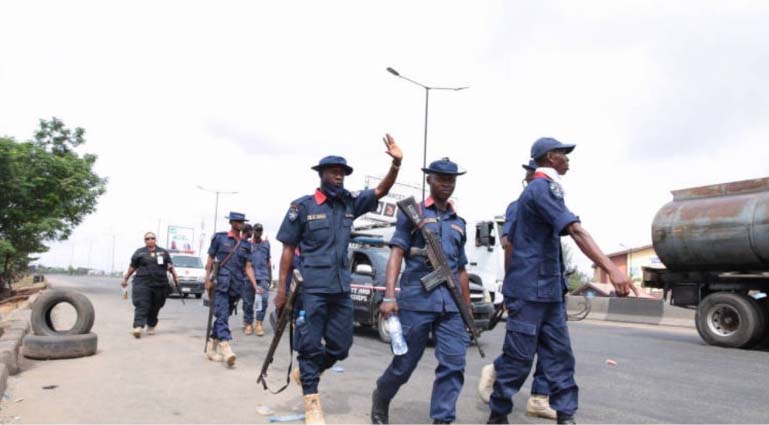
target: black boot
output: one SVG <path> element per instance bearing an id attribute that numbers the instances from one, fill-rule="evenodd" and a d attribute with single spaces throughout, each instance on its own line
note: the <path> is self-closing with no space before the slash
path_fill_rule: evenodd
<path id="1" fill-rule="evenodd" d="M 435 419 L 433 420 L 433 424 L 451 424 L 451 422 Z"/>
<path id="2" fill-rule="evenodd" d="M 557 424 L 576 424 L 574 417 L 572 415 L 568 415 L 560 412 L 557 412 Z"/>
<path id="3" fill-rule="evenodd" d="M 489 424 L 509 424 L 508 418 L 507 415 L 499 415 L 492 412 L 489 417 L 486 423 Z"/>
<path id="4" fill-rule="evenodd" d="M 379 396 L 378 390 L 374 390 L 372 395 L 371 420 L 372 424 L 389 424 L 389 400 L 385 400 Z"/>

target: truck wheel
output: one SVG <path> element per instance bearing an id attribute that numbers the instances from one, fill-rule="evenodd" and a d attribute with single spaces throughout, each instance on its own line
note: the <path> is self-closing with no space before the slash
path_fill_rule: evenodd
<path id="1" fill-rule="evenodd" d="M 30 320 L 32 330 L 35 335 L 44 336 L 76 335 L 89 333 L 94 323 L 95 317 L 94 307 L 88 298 L 84 295 L 75 291 L 58 289 L 45 291 L 38 297 L 31 307 Z M 77 318 L 75 323 L 71 329 L 62 331 L 55 329 L 51 315 L 54 308 L 62 302 L 72 305 L 76 312 Z"/>
<path id="2" fill-rule="evenodd" d="M 76 335 L 42 336 L 36 335 L 28 335 L 24 337 L 22 345 L 22 354 L 27 358 L 44 360 L 55 359 L 65 359 L 82 357 L 95 354 L 97 350 L 97 335 L 94 333 L 86 333 L 88 334 Z"/>
<path id="3" fill-rule="evenodd" d="M 698 332 L 704 341 L 712 345 L 728 347 L 746 347 L 755 342 L 766 327 L 760 324 L 762 316 L 759 311 L 755 302 L 748 297 L 740 294 L 719 292 L 707 296 L 698 307 L 695 316 L 696 325 Z"/>
<path id="4" fill-rule="evenodd" d="M 201 298 L 203 294 L 195 294 L 195 298 L 198 299 L 200 299 Z"/>
<path id="5" fill-rule="evenodd" d="M 759 318 L 754 335 L 748 346 L 752 347 L 761 342 L 767 334 L 767 330 L 769 329 L 769 316 L 766 309 L 766 298 L 759 300 L 749 297 L 757 312 Z"/>
<path id="6" fill-rule="evenodd" d="M 376 321 L 375 321 L 380 340 L 388 344 L 391 343 L 391 338 L 389 333 L 387 329 L 386 319 L 382 315 L 382 314 L 377 311 L 376 316 Z"/>

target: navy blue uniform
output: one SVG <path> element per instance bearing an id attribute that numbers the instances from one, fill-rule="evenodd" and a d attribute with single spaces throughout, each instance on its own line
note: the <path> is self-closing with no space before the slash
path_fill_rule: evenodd
<path id="1" fill-rule="evenodd" d="M 246 283 L 245 271 L 245 264 L 250 255 L 250 243 L 245 240 L 240 240 L 240 235 L 231 232 L 218 232 L 213 237 L 207 254 L 216 258 L 221 263 L 217 278 L 216 295 L 214 305 L 214 314 L 216 319 L 212 328 L 211 338 L 223 341 L 228 341 L 232 339 L 229 324 L 229 316 L 241 295 L 243 287 Z M 223 263 L 226 258 L 227 262 Z"/>
<path id="2" fill-rule="evenodd" d="M 145 326 L 153 327 L 157 326 L 159 310 L 164 306 L 166 298 L 171 290 L 166 272 L 173 267 L 170 255 L 165 249 L 158 247 L 151 252 L 146 246 L 136 250 L 131 259 L 130 266 L 136 270 L 133 280 L 132 293 L 132 301 L 135 308 L 133 328 L 141 328 Z"/>
<path id="3" fill-rule="evenodd" d="M 543 370 L 541 361 L 537 361 L 531 389 L 531 394 L 549 395 L 549 385 Z M 518 201 L 517 200 L 510 203 L 507 208 L 505 214 L 505 221 L 503 225 L 501 238 L 507 238 L 512 244 L 512 239 L 509 235 L 510 229 L 514 227 L 516 219 Z"/>
<path id="4" fill-rule="evenodd" d="M 405 269 L 400 278 L 400 290 L 397 296 L 398 312 L 408 349 L 406 354 L 394 357 L 391 363 L 377 382 L 377 391 L 380 397 L 386 400 L 392 399 L 402 385 L 406 383 L 416 367 L 427 345 L 429 333 L 432 329 L 435 339 L 435 354 L 438 364 L 432 393 L 430 415 L 435 420 L 453 422 L 456 417 L 456 402 L 464 382 L 465 354 L 470 340 L 456 304 L 445 285 L 440 285 L 428 293 L 419 280 L 433 270 L 426 256 L 410 256 L 410 247 L 423 248 L 426 244 L 422 235 L 403 213 L 399 211 L 395 231 L 389 245 L 402 248 L 405 252 Z M 441 247 L 457 280 L 459 270 L 465 267 L 467 260 L 464 247 L 466 239 L 466 225 L 464 219 L 458 216 L 451 206 L 448 211 L 439 211 L 430 197 L 420 204 L 426 228 L 437 236 L 441 242 Z"/>
<path id="5" fill-rule="evenodd" d="M 304 281 L 301 292 L 306 324 L 297 327 L 295 346 L 298 352 L 304 395 L 317 393 L 320 373 L 329 368 L 337 361 L 346 358 L 352 344 L 353 324 L 353 308 L 350 296 L 350 274 L 347 250 L 350 239 L 353 220 L 358 216 L 376 209 L 377 201 L 374 189 L 353 194 L 345 191 L 337 198 L 327 197 L 322 191 L 316 190 L 315 194 L 302 197 L 292 202 L 278 232 L 277 239 L 285 244 L 298 247 L 301 253 L 300 268 Z"/>
<path id="6" fill-rule="evenodd" d="M 518 201 L 515 223 L 511 226 L 509 237 L 513 247 L 512 255 L 502 288 L 508 313 L 503 352 L 495 361 L 496 379 L 489 404 L 493 415 L 506 416 L 512 411 L 512 396 L 517 393 L 530 371 L 536 353 L 549 383 L 551 407 L 562 414 L 573 415 L 577 409 L 578 399 L 578 388 L 574 380 L 574 358 L 570 342 L 566 320 L 566 310 L 563 296 L 567 288 L 561 252 L 560 237 L 565 234 L 567 226 L 580 220 L 566 207 L 563 198 L 563 191 L 559 184 L 541 175 L 535 175 L 535 179 L 527 186 Z"/>
<path id="7" fill-rule="evenodd" d="M 250 258 L 251 264 L 257 284 L 263 291 L 261 309 L 256 315 L 256 321 L 263 321 L 267 310 L 270 284 L 269 279 L 268 261 L 270 260 L 270 243 L 266 240 L 261 240 L 258 242 L 255 241 L 251 243 L 251 249 Z M 254 319 L 254 307 L 255 291 L 253 286 L 246 279 L 246 283 L 243 288 L 243 308 L 244 312 L 243 323 L 248 324 L 252 323 Z"/>

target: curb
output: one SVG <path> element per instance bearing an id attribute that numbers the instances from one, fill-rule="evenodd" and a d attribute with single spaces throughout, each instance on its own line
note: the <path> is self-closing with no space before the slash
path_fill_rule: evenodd
<path id="1" fill-rule="evenodd" d="M 586 319 L 609 321 L 682 327 L 694 327 L 694 310 L 680 308 L 668 305 L 664 300 L 655 299 L 606 297 L 590 297 L 591 310 Z M 580 309 L 579 301 L 583 298 L 580 296 L 567 296 L 567 310 L 576 311 Z"/>
<path id="2" fill-rule="evenodd" d="M 8 376 L 18 374 L 20 371 L 19 362 L 20 350 L 24 336 L 30 331 L 30 317 L 31 311 L 29 307 L 37 297 L 39 293 L 36 293 L 29 297 L 24 306 L 12 312 L 4 317 L 0 326 L 3 332 L 0 338 L 0 395 L 4 394 L 7 387 Z"/>

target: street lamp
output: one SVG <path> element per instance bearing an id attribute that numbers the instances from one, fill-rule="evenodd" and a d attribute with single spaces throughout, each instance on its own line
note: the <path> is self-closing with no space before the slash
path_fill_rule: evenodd
<path id="1" fill-rule="evenodd" d="M 389 66 L 386 70 L 393 75 L 397 77 L 419 86 L 425 89 L 425 116 L 424 133 L 423 156 L 423 168 L 426 168 L 427 131 L 428 129 L 428 116 L 429 96 L 430 90 L 441 90 L 460 91 L 469 88 L 469 86 L 457 87 L 434 87 L 425 85 L 402 75 Z M 422 183 L 422 202 L 425 198 L 425 179 L 423 176 Z"/>
<path id="2" fill-rule="evenodd" d="M 233 192 L 213 190 L 204 188 L 197 184 L 197 188 L 204 191 L 215 193 L 216 197 L 215 206 L 215 211 L 213 225 L 213 230 L 212 234 L 216 234 L 216 222 L 218 215 L 218 210 L 219 194 L 236 194 L 239 192 Z"/>

